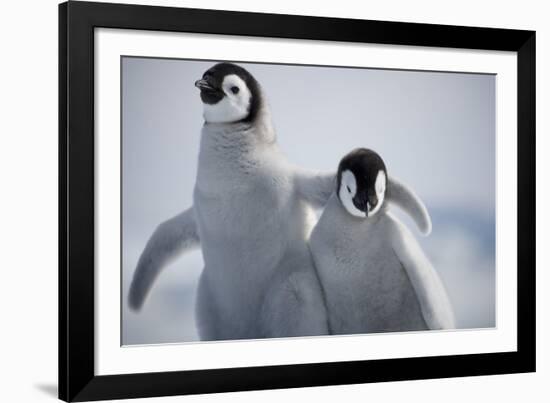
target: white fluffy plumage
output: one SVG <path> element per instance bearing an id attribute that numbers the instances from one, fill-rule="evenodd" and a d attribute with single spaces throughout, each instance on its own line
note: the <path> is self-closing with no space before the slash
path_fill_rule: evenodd
<path id="1" fill-rule="evenodd" d="M 387 205 L 382 206 L 377 214 L 364 218 L 356 218 L 349 213 L 335 195 L 330 199 L 311 236 L 310 247 L 325 295 L 331 334 L 344 334 L 454 328 L 454 317 L 450 302 L 444 287 L 437 273 L 409 230 L 389 212 Z"/>
<path id="2" fill-rule="evenodd" d="M 243 105 L 252 105 L 246 88 L 240 90 L 241 97 L 229 99 L 226 85 L 243 84 L 227 76 L 222 88 L 226 95 L 219 106 L 205 105 L 205 123 L 202 133 L 193 207 L 160 225 L 147 244 L 139 260 L 130 289 L 129 305 L 137 310 L 141 307 L 158 274 L 169 260 L 200 244 L 205 264 L 199 283 L 196 310 L 197 325 L 202 340 L 238 339 L 316 335 L 328 334 L 327 317 L 320 284 L 308 247 L 309 237 L 315 220 L 312 208 L 324 206 L 335 187 L 335 174 L 313 172 L 291 165 L 278 147 L 267 104 L 262 93 L 251 94 L 262 98 L 253 120 L 243 119 Z M 420 201 L 398 184 L 397 201 L 411 199 L 419 203 L 412 211 L 413 217 L 421 226 L 430 219 Z"/>

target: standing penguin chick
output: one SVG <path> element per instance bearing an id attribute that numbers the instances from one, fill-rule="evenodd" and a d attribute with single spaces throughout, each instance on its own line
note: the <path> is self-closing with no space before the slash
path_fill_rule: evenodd
<path id="1" fill-rule="evenodd" d="M 339 164 L 336 193 L 331 196 L 324 211 L 311 236 L 310 247 L 325 295 L 331 334 L 344 334 L 454 328 L 454 317 L 447 294 L 437 274 L 410 231 L 395 217 L 389 212 L 386 195 L 387 181 L 387 171 L 383 160 L 376 152 L 366 149 L 356 149 L 344 157 Z"/>
<path id="2" fill-rule="evenodd" d="M 204 125 L 202 129 L 197 174 L 193 196 L 193 207 L 160 225 L 148 242 L 139 260 L 130 289 L 129 303 L 132 308 L 139 309 L 159 272 L 169 261 L 185 251 L 200 246 L 205 265 L 199 280 L 196 304 L 196 323 L 201 340 L 216 340 L 323 335 L 329 332 L 322 292 L 307 244 L 314 222 L 312 206 L 324 204 L 334 185 L 334 172 L 326 175 L 299 170 L 288 162 L 278 145 L 265 97 L 257 80 L 245 68 L 229 63 L 219 63 L 210 68 L 195 82 L 203 105 Z"/>

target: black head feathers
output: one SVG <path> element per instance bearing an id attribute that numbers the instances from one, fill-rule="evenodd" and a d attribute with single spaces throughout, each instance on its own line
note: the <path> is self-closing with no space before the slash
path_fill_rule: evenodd
<path id="1" fill-rule="evenodd" d="M 261 107 L 262 99 L 260 86 L 256 79 L 244 68 L 235 64 L 226 62 L 222 62 L 215 65 L 209 69 L 203 74 L 202 79 L 197 81 L 195 84 L 201 91 L 201 98 L 204 103 L 213 105 L 222 100 L 225 95 L 222 87 L 225 77 L 232 75 L 238 76 L 246 85 L 251 95 L 248 111 L 247 115 L 239 121 L 248 122 L 252 121 L 256 118 Z"/>

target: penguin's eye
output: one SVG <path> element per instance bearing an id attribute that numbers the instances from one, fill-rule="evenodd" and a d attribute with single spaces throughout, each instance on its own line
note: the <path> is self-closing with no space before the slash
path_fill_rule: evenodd
<path id="1" fill-rule="evenodd" d="M 351 192 L 351 190 L 349 186 L 346 186 L 347 189 L 350 194 Z"/>
<path id="2" fill-rule="evenodd" d="M 239 87 L 236 86 L 232 86 L 230 89 L 233 94 L 235 94 L 239 93 L 240 90 Z"/>

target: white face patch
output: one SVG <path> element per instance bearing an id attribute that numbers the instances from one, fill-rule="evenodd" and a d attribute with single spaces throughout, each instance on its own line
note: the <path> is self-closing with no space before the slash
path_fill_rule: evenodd
<path id="1" fill-rule="evenodd" d="M 251 93 L 245 82 L 235 74 L 231 74 L 226 76 L 223 81 L 222 86 L 225 96 L 216 104 L 212 104 L 203 103 L 203 115 L 206 122 L 217 123 L 227 123 L 236 122 L 243 119 L 248 115 L 251 98 Z"/>
<path id="2" fill-rule="evenodd" d="M 344 170 L 341 174 L 339 194 L 340 201 L 341 201 L 344 207 L 351 215 L 362 218 L 366 217 L 366 213 L 356 208 L 352 200 L 355 195 L 357 191 L 357 185 L 355 177 L 353 173 L 348 170 Z"/>
<path id="3" fill-rule="evenodd" d="M 386 176 L 384 171 L 380 170 L 377 175 L 375 183 L 375 190 L 378 200 L 378 202 L 374 209 L 369 210 L 369 215 L 373 215 L 377 213 L 382 205 L 384 201 L 386 186 Z"/>

